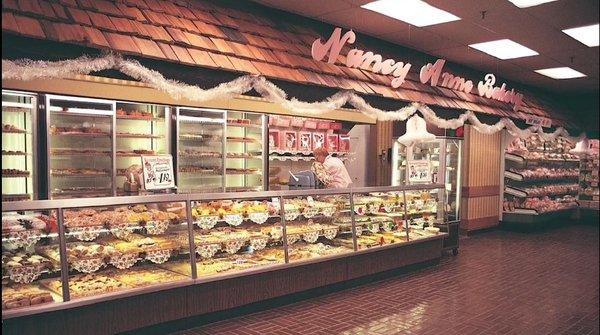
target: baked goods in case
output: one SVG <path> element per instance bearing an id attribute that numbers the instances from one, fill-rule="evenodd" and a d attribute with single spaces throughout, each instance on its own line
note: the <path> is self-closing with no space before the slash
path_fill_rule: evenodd
<path id="1" fill-rule="evenodd" d="M 106 274 L 129 287 L 135 288 L 136 287 L 141 287 L 163 283 L 184 280 L 189 277 L 163 269 L 147 265 L 149 266 L 142 266 L 124 270 L 116 270 L 108 272 Z"/>
<path id="2" fill-rule="evenodd" d="M 8 214 L 2 215 L 2 234 L 8 233 L 29 230 L 42 230 L 46 229 L 46 223 L 38 218 L 34 216 L 30 215 L 22 215 L 16 214 L 12 215 Z"/>
<path id="3" fill-rule="evenodd" d="M 93 274 L 85 274 L 73 275 L 69 277 L 69 290 L 71 298 L 79 298 L 89 296 L 102 294 L 124 289 L 128 288 L 127 285 L 103 273 L 95 273 Z M 42 281 L 43 284 L 47 285 L 50 289 L 58 294 L 62 295 L 62 282 L 59 280 L 51 280 L 49 281 Z"/>
<path id="4" fill-rule="evenodd" d="M 42 268 L 49 268 L 52 264 L 50 260 L 42 256 L 34 254 L 22 252 L 18 252 L 2 251 L 2 265 L 3 271 L 7 268 L 25 267 L 30 266 L 34 266 Z"/>
<path id="5" fill-rule="evenodd" d="M 29 173 L 31 172 L 18 169 L 2 169 L 2 174 L 3 176 L 14 177 L 27 177 L 31 174 Z"/>
<path id="6" fill-rule="evenodd" d="M 36 285 L 32 284 L 15 284 L 11 285 L 2 285 L 2 310 L 6 310 L 30 306 L 53 302 L 52 295 L 48 291 L 41 289 Z"/>

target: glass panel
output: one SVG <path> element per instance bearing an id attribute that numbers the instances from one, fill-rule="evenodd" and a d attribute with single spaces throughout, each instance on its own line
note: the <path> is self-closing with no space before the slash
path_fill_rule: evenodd
<path id="1" fill-rule="evenodd" d="M 223 147 L 224 125 L 224 111 L 212 111 L 188 108 L 178 108 L 178 161 L 177 183 L 179 192 L 201 193 L 206 192 L 221 192 L 223 188 Z"/>
<path id="2" fill-rule="evenodd" d="M 392 186 L 405 185 L 436 183 L 438 182 L 438 177 L 440 161 L 440 150 L 441 140 L 434 140 L 434 141 L 418 143 L 411 147 L 407 147 L 397 142 L 394 143 L 392 155 Z M 416 169 L 412 168 L 407 175 L 407 166 L 416 164 L 426 164 L 426 168 L 427 174 L 415 175 Z"/>
<path id="3" fill-rule="evenodd" d="M 127 102 L 116 102 L 116 143 L 117 195 L 133 194 L 129 192 L 127 193 L 123 190 L 127 170 L 136 166 L 141 167 L 141 155 L 156 155 L 168 153 L 166 133 L 166 119 L 167 107 L 159 105 L 131 103 Z"/>
<path id="4" fill-rule="evenodd" d="M 2 98 L 2 201 L 15 201 L 30 200 L 34 198 L 33 181 L 34 176 L 33 159 L 33 129 L 32 118 L 35 111 L 36 101 L 36 96 L 3 91 Z"/>
<path id="5" fill-rule="evenodd" d="M 226 150 L 227 155 L 226 164 L 226 191 L 263 191 L 263 135 L 262 137 L 263 117 L 261 114 L 227 111 L 227 127 Z"/>
<path id="6" fill-rule="evenodd" d="M 438 234 L 441 229 L 436 225 L 443 225 L 443 211 L 444 207 L 442 202 L 442 195 L 443 189 L 432 189 L 434 190 L 410 191 L 405 191 L 406 203 L 407 221 L 409 233 L 409 240 L 414 240 Z"/>
<path id="7" fill-rule="evenodd" d="M 448 221 L 456 221 L 460 219 L 459 215 L 460 201 L 459 194 L 461 167 L 461 150 L 462 140 L 454 139 L 447 139 L 446 142 L 445 170 L 445 184 L 447 200 L 447 205 Z"/>
<path id="8" fill-rule="evenodd" d="M 284 199 L 286 226 L 289 260 L 293 262 L 318 257 L 322 257 L 335 254 L 354 252 L 354 247 L 349 195 L 345 194 L 327 196 L 304 196 Z"/>
<path id="9" fill-rule="evenodd" d="M 62 286 L 60 266 L 58 227 L 54 218 L 55 210 L 39 212 L 29 211 L 17 213 L 13 212 L 2 212 L 2 311 L 28 307 L 43 304 L 62 301 Z M 58 251 L 51 255 L 43 253 L 48 248 L 54 248 Z"/>
<path id="10" fill-rule="evenodd" d="M 49 150 L 48 158 L 49 162 L 49 189 L 51 198 L 63 198 L 105 196 L 112 195 L 112 161 L 113 103 L 109 101 L 80 98 L 48 96 L 49 128 L 48 146 Z"/>
<path id="11" fill-rule="evenodd" d="M 353 198 L 357 237 L 357 246 L 359 250 L 372 247 L 401 243 L 406 242 L 408 239 L 405 217 L 405 202 L 403 192 L 377 192 L 375 193 L 355 194 Z"/>
<path id="12" fill-rule="evenodd" d="M 283 243 L 283 231 L 278 207 L 278 198 L 270 199 L 257 198 L 243 201 L 233 200 L 198 201 L 193 203 L 192 214 L 194 221 L 194 236 L 197 258 L 197 273 L 199 278 L 233 272 L 237 272 L 275 264 L 281 264 L 285 262 Z"/>
<path id="13" fill-rule="evenodd" d="M 189 279 L 185 274 L 177 273 L 167 269 L 171 262 L 175 263 L 179 260 L 186 260 L 189 268 L 189 243 L 186 216 L 185 203 L 154 203 L 123 206 L 95 207 L 63 210 L 67 242 L 66 248 L 69 267 L 69 287 L 71 300 L 123 290 L 143 287 Z M 51 246 L 41 252 L 49 256 L 56 254 L 56 247 Z"/>

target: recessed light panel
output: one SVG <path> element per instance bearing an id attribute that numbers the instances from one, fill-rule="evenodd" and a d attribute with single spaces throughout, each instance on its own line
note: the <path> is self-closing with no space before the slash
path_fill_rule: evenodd
<path id="1" fill-rule="evenodd" d="M 556 0 L 508 0 L 511 2 L 516 6 L 520 8 L 524 8 L 531 7 L 550 2 L 558 1 Z"/>
<path id="2" fill-rule="evenodd" d="M 468 45 L 471 47 L 486 53 L 502 60 L 518 58 L 538 55 L 537 52 L 511 40 L 507 39 L 486 42 Z"/>
<path id="3" fill-rule="evenodd" d="M 599 42 L 600 36 L 599 32 L 600 26 L 599 24 L 590 25 L 562 30 L 565 33 L 584 44 L 590 47 L 594 47 L 599 46 Z"/>
<path id="4" fill-rule="evenodd" d="M 535 70 L 535 72 L 554 79 L 568 79 L 586 77 L 586 75 L 580 72 L 568 67 L 559 67 L 555 68 L 551 68 Z"/>
<path id="5" fill-rule="evenodd" d="M 422 27 L 459 20 L 460 18 L 450 13 L 430 5 L 423 1 L 419 0 L 377 0 L 361 6 L 361 7 L 387 16 L 410 24 L 418 27 Z"/>

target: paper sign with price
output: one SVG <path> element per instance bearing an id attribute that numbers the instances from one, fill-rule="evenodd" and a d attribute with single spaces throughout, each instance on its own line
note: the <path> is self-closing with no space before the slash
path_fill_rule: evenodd
<path id="1" fill-rule="evenodd" d="M 142 156 L 144 184 L 146 190 L 153 190 L 175 188 L 172 155 L 155 155 L 153 156 Z"/>
<path id="2" fill-rule="evenodd" d="M 427 160 L 414 160 L 414 161 L 408 161 L 409 182 L 427 182 L 427 183 L 431 182 L 431 177 L 429 161 Z"/>

